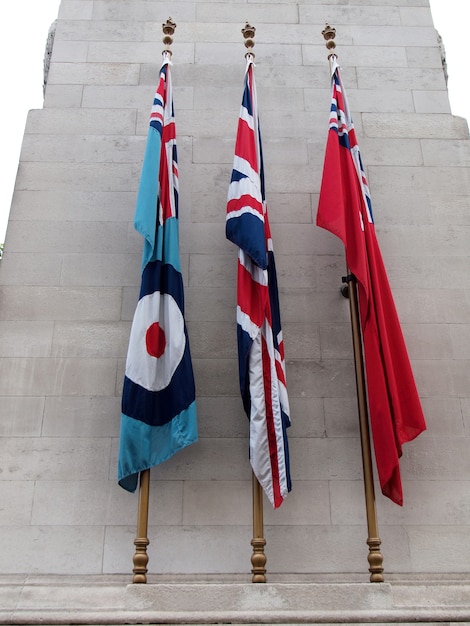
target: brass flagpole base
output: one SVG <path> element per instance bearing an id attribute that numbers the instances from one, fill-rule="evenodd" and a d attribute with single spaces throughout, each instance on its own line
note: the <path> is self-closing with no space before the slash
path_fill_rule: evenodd
<path id="1" fill-rule="evenodd" d="M 145 584 L 147 581 L 147 566 L 149 559 L 147 552 L 147 547 L 149 544 L 149 539 L 145 537 L 146 538 L 136 538 L 133 543 L 136 547 L 136 551 L 133 558 L 133 562 L 134 566 L 133 571 L 134 574 L 133 579 L 133 583 L 138 584 Z"/>
<path id="2" fill-rule="evenodd" d="M 264 548 L 266 544 L 266 540 L 263 538 L 253 538 L 251 542 L 253 549 L 253 553 L 251 558 L 252 568 L 252 583 L 266 583 L 266 569 L 265 567 L 267 558 L 264 552 Z"/>
<path id="3" fill-rule="evenodd" d="M 264 536 L 263 507 L 263 494 L 261 486 L 254 473 L 252 475 L 252 490 L 253 512 L 253 538 L 251 542 L 253 549 L 251 560 L 252 566 L 252 583 L 266 583 L 266 569 L 265 567 L 267 559 L 264 550 L 266 543 Z"/>
<path id="4" fill-rule="evenodd" d="M 144 584 L 147 582 L 147 566 L 149 558 L 147 552 L 147 547 L 150 543 L 147 536 L 148 532 L 149 491 L 150 489 L 150 468 L 140 472 L 139 500 L 138 507 L 137 531 L 134 543 L 136 550 L 133 559 L 134 566 L 133 571 L 134 575 L 133 579 L 133 583 Z"/>
<path id="5" fill-rule="evenodd" d="M 370 582 L 384 582 L 383 569 L 382 565 L 383 563 L 383 556 L 380 550 L 381 541 L 380 538 L 370 538 L 366 541 L 369 547 L 368 562 L 369 562 Z"/>

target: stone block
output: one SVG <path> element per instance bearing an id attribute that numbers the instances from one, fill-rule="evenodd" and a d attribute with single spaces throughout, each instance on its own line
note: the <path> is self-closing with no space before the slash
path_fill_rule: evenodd
<path id="1" fill-rule="evenodd" d="M 403 324 L 402 329 L 408 349 L 411 360 L 422 359 L 452 358 L 453 354 L 452 348 L 453 344 L 449 327 L 441 324 Z"/>
<path id="2" fill-rule="evenodd" d="M 44 480 L 37 483 L 34 494 L 34 504 L 32 510 L 32 524 L 38 526 L 75 526 L 78 518 L 83 526 L 132 525 L 137 518 L 138 502 L 137 494 L 131 494 L 119 486 L 116 481 L 50 481 Z M 149 491 L 149 519 L 154 523 L 160 525 L 181 525 L 183 484 L 177 480 L 161 484 Z M 55 506 L 57 502 L 61 503 L 60 509 Z"/>
<path id="3" fill-rule="evenodd" d="M 292 491 L 286 497 L 281 507 L 277 509 L 273 509 L 271 505 L 265 498 L 264 515 L 264 522 L 267 527 L 285 525 L 295 527 L 301 527 L 308 526 L 312 528 L 312 535 L 315 531 L 315 526 L 325 524 L 329 524 L 331 520 L 330 513 L 330 506 L 328 484 L 326 481 L 316 480 L 311 481 L 303 480 L 296 480 L 293 484 Z"/>
<path id="4" fill-rule="evenodd" d="M 60 20 L 91 20 L 93 15 L 93 0 L 68 0 L 60 4 L 59 11 L 59 16 Z"/>
<path id="5" fill-rule="evenodd" d="M 93 41 L 87 43 L 88 51 L 88 62 L 95 63 L 130 63 L 134 64 L 160 62 L 161 45 L 154 42 L 146 41 Z M 177 58 L 179 63 L 194 63 L 194 44 L 175 43 L 172 47 L 175 60 Z M 64 61 L 71 60 L 62 56 L 59 59 L 55 58 L 55 61 Z"/>
<path id="6" fill-rule="evenodd" d="M 45 398 L 44 407 L 40 414 L 44 413 L 41 434 L 45 437 L 83 437 L 95 438 L 108 437 L 119 437 L 119 430 L 121 407 L 121 397 L 88 396 L 49 396 Z"/>
<path id="7" fill-rule="evenodd" d="M 51 320 L 119 320 L 121 313 L 121 289 L 104 287 L 97 288 L 35 287 L 30 286 L 16 287 L 5 286 L 0 289 L 0 320 L 30 320 L 34 319 L 38 321 Z"/>
<path id="8" fill-rule="evenodd" d="M 256 2 L 250 3 L 250 23 L 257 23 L 269 25 L 283 23 L 294 24 L 298 22 L 298 18 L 297 7 L 293 3 L 286 5 L 279 5 L 276 3 L 267 4 Z M 228 22 L 237 24 L 239 22 L 243 25 L 243 20 L 240 19 L 241 14 L 246 12 L 246 2 L 233 2 L 228 6 L 224 6 L 220 3 L 200 3 L 196 2 L 196 17 L 195 21 L 205 23 L 223 23 Z M 257 51 L 259 42 L 257 40 L 256 47 Z"/>
<path id="9" fill-rule="evenodd" d="M 112 324 L 101 322 L 85 322 L 57 321 L 54 328 L 51 351 L 52 357 L 97 358 L 107 358 L 122 357 L 126 354 L 130 330 L 129 322 L 123 322 Z"/>
<path id="10" fill-rule="evenodd" d="M 99 20 L 82 20 L 69 17 L 61 20 L 55 36 L 55 40 L 76 41 L 141 41 L 144 39 L 145 23 L 141 22 L 112 20 L 113 21 Z M 160 35 L 161 33 L 161 24 L 160 26 Z"/>
<path id="11" fill-rule="evenodd" d="M 83 85 L 47 85 L 44 97 L 44 105 L 49 108 L 74 109 L 80 106 L 83 98 Z"/>
<path id="12" fill-rule="evenodd" d="M 447 167 L 451 166 L 468 168 L 470 165 L 470 146 L 468 140 L 429 140 L 422 140 L 421 143 L 425 165 L 434 166 L 442 166 Z"/>
<path id="13" fill-rule="evenodd" d="M 62 258 L 61 279 L 61 284 L 72 286 L 137 286 L 140 280 L 141 270 L 141 255 L 127 254 L 67 254 Z"/>
<path id="14" fill-rule="evenodd" d="M 133 0 L 120 0 L 119 4 L 110 3 L 106 0 L 94 0 L 94 17 L 96 21 L 104 20 L 102 21 L 147 22 L 153 21 L 160 23 L 162 19 L 167 19 L 163 16 L 172 14 L 173 2 L 163 2 L 159 3 L 149 2 L 140 3 L 136 4 Z M 195 2 L 178 2 L 178 17 L 179 21 L 184 22 L 188 21 L 194 22 L 196 17 L 195 12 Z"/>
<path id="15" fill-rule="evenodd" d="M 249 420 L 245 413 L 241 397 L 205 397 L 197 395 L 196 401 L 197 407 L 199 436 L 202 438 L 247 438 L 249 431 Z"/>
<path id="16" fill-rule="evenodd" d="M 189 286 L 192 287 L 200 286 L 204 288 L 211 287 L 234 288 L 236 283 L 236 274 L 237 260 L 235 247 L 233 247 L 233 253 L 230 255 L 190 254 L 189 279 Z"/>
<path id="17" fill-rule="evenodd" d="M 367 5 L 344 6 L 338 5 L 333 5 L 328 7 L 327 17 L 330 23 L 336 26 L 345 26 L 349 28 L 351 24 L 358 24 L 370 26 L 400 26 L 401 22 L 400 9 L 396 6 L 374 6 L 374 2 Z M 325 7 L 320 7 L 306 3 L 299 3 L 299 18 L 301 22 L 311 23 L 316 25 L 326 21 L 323 19 L 319 19 L 319 11 L 325 10 Z"/>
<path id="18" fill-rule="evenodd" d="M 377 502 L 377 512 L 382 525 L 386 524 L 395 525 L 403 525 L 407 527 L 415 527 L 424 523 L 428 527 L 469 525 L 470 511 L 467 496 L 469 485 L 468 481 L 424 480 L 413 480 L 413 476 L 404 471 L 403 477 L 404 499 L 404 507 L 399 507 L 386 498 L 379 498 Z"/>
<path id="19" fill-rule="evenodd" d="M 437 91 L 414 90 L 412 94 L 414 103 L 414 108 L 417 113 L 435 113 L 450 114 L 451 112 L 449 98 L 447 92 Z"/>
<path id="20" fill-rule="evenodd" d="M 183 510 L 183 524 L 197 526 L 249 526 L 252 520 L 252 488 L 251 481 L 228 481 L 219 480 L 210 482 L 196 481 L 184 481 Z"/>
<path id="21" fill-rule="evenodd" d="M 89 51 L 89 43 L 85 41 L 59 41 L 54 42 L 53 53 L 53 62 L 86 63 Z"/>
<path id="22" fill-rule="evenodd" d="M 77 525 L 67 527 L 59 526 L 3 527 L 2 532 L 3 547 L 0 553 L 0 571 L 11 573 L 20 573 L 43 574 L 52 571 L 57 574 L 71 575 L 98 574 L 102 572 L 103 548 L 103 528 L 98 526 L 84 526 Z M 23 546 L 19 552 L 18 545 Z"/>
<path id="23" fill-rule="evenodd" d="M 155 467 L 151 473 L 153 482 L 180 480 L 221 481 L 246 481 L 251 479 L 251 468 L 248 456 L 248 444 L 246 439 L 240 437 L 219 439 L 213 437 L 207 438 L 201 437 L 198 442 L 191 445 L 176 454 L 164 463 Z M 115 461 L 113 460 L 109 476 L 112 481 L 116 475 L 113 465 Z M 117 447 L 113 452 L 117 457 Z M 158 485 L 154 487 L 158 489 Z"/>
<path id="24" fill-rule="evenodd" d="M 428 431 L 412 442 L 408 443 L 405 448 L 401 463 L 403 470 L 403 475 L 417 480 L 470 481 L 470 460 L 464 452 L 469 445 L 464 437 L 441 437 L 437 443 L 432 434 Z"/>
<path id="25" fill-rule="evenodd" d="M 236 319 L 236 288 L 234 283 L 230 288 L 194 287 L 189 286 L 185 291 L 185 315 L 187 321 L 195 320 L 218 321 L 222 322 Z"/>
<path id="26" fill-rule="evenodd" d="M 40 396 L 36 397 L 25 397 L 3 396 L 0 401 L 0 437 L 38 437 L 41 433 L 44 408 L 44 398 Z"/>
<path id="27" fill-rule="evenodd" d="M 250 544 L 252 536 L 251 526 L 150 526 L 148 532 L 150 543 L 148 550 L 150 568 L 152 573 L 160 574 L 191 573 L 206 573 L 215 574 L 220 573 L 247 572 L 247 579 L 251 579 L 251 560 L 252 548 Z M 120 573 L 132 570 L 132 559 L 135 549 L 133 543 L 135 536 L 135 527 L 108 526 L 106 531 L 103 567 L 104 573 Z"/>
<path id="28" fill-rule="evenodd" d="M 50 189 L 52 184 L 57 191 L 121 191 L 128 192 L 137 190 L 140 173 L 140 165 L 129 163 L 122 164 L 102 163 L 98 169 L 95 164 L 81 163 L 54 163 L 53 167 L 48 163 L 37 163 L 30 162 L 22 164 L 18 172 L 17 189 L 37 188 L 45 191 Z"/>
<path id="29" fill-rule="evenodd" d="M 297 66 L 302 64 L 302 52 L 300 44 L 265 44 L 258 41 L 256 45 L 257 64 L 259 59 L 268 66 L 278 65 L 287 66 Z M 196 43 L 195 52 L 195 63 L 202 64 L 209 58 L 213 64 L 228 64 L 232 65 L 237 64 L 242 68 L 241 55 L 243 51 L 232 44 L 222 43 Z"/>
<path id="30" fill-rule="evenodd" d="M 354 377 L 354 370 L 352 361 L 344 360 L 339 361 L 329 360 L 314 361 L 312 360 L 298 361 L 289 359 L 286 365 L 289 372 L 290 388 L 290 393 L 302 397 L 350 397 L 355 388 Z"/>
<path id="31" fill-rule="evenodd" d="M 339 324 L 337 322 L 334 324 L 320 324 L 320 335 L 321 355 L 323 359 L 349 359 L 353 356 L 351 332 L 351 323 Z"/>
<path id="32" fill-rule="evenodd" d="M 295 437 L 307 437 L 318 438 L 325 436 L 325 412 L 323 406 L 323 399 L 319 398 L 304 398 L 296 396 L 289 396 L 290 416 L 292 424 L 288 432 L 289 439 Z M 289 380 L 289 373 L 287 370 L 287 384 L 288 394 L 290 389 Z"/>
<path id="33" fill-rule="evenodd" d="M 347 34 L 345 38 L 341 32 L 341 45 L 338 51 L 341 55 L 341 59 L 347 59 L 348 61 L 344 68 L 342 75 L 348 90 L 357 86 L 356 68 L 369 68 L 368 72 L 375 73 L 375 68 L 380 71 L 383 68 L 405 68 L 408 66 L 405 48 L 396 45 L 384 46 L 381 42 L 374 46 L 374 53 L 372 56 L 369 45 L 353 45 L 347 41 L 352 36 Z M 329 85 L 328 74 L 327 52 L 324 47 L 308 45 L 302 46 L 303 54 L 303 63 L 306 65 L 322 66 L 325 75 L 324 84 Z M 373 72 L 370 68 L 374 68 Z"/>
<path id="34" fill-rule="evenodd" d="M 57 62 L 52 65 L 48 75 L 48 85 L 57 84 L 104 85 L 137 85 L 139 82 L 139 64 L 123 63 L 118 64 L 110 63 L 106 64 L 90 63 L 59 63 Z"/>
<path id="35" fill-rule="evenodd" d="M 359 440 L 350 438 L 343 439 L 337 438 L 302 438 L 292 437 L 289 441 L 291 464 L 291 471 L 293 484 L 298 481 L 357 480 L 362 476 L 361 456 Z"/>
<path id="36" fill-rule="evenodd" d="M 455 573 L 468 571 L 468 561 L 466 557 L 469 549 L 470 534 L 468 526 L 453 527 L 448 525 L 439 527 L 420 525 L 419 528 L 413 527 L 407 529 L 410 557 L 413 564 L 413 570 L 417 572 L 438 571 L 446 571 Z"/>
<path id="37" fill-rule="evenodd" d="M 351 26 L 351 33 L 354 41 L 366 42 L 370 46 L 405 46 L 410 47 L 417 46 L 419 47 L 436 45 L 436 33 L 432 23 L 428 25 L 412 26 L 372 26 L 359 24 Z"/>
<path id="38" fill-rule="evenodd" d="M 12 481 L 0 481 L 0 517 L 0 527 L 24 527 L 29 525 L 31 518 L 31 512 L 33 501 L 34 485 L 34 481 L 24 481 L 20 482 Z"/>
<path id="39" fill-rule="evenodd" d="M 359 526 L 332 526 L 328 524 L 313 526 L 271 526 L 266 528 L 265 535 L 267 541 L 268 567 L 268 572 L 287 571 L 294 571 L 300 574 L 313 571 L 325 574 L 340 571 L 344 573 L 366 571 L 368 567 L 366 550 L 365 545 L 366 531 Z"/>
<path id="40" fill-rule="evenodd" d="M 11 243 L 5 251 L 2 261 L 2 284 L 7 285 L 33 285 L 38 286 L 43 285 L 51 286 L 60 284 L 60 278 L 62 262 L 62 257 L 56 254 L 20 252 L 18 253 L 14 251 L 15 246 L 14 235 L 12 235 Z M 16 230 L 14 225 L 10 222 L 11 225 L 9 231 L 13 233 Z"/>
<path id="41" fill-rule="evenodd" d="M 91 253 L 95 251 L 102 254 L 121 252 L 126 249 L 128 230 L 128 225 L 124 222 L 91 223 L 83 222 L 58 221 L 46 222 L 25 221 L 13 221 L 10 225 L 8 236 L 8 245 L 11 251 L 27 253 L 47 253 L 46 262 L 53 253 L 75 253 L 82 252 Z"/>
<path id="42" fill-rule="evenodd" d="M 402 137 L 424 139 L 428 138 L 439 139 L 466 139 L 468 135 L 467 121 L 462 118 L 441 114 L 425 113 L 417 114 L 395 113 L 385 115 L 376 113 L 363 113 L 361 117 L 365 134 L 370 137 Z"/>
<path id="43" fill-rule="evenodd" d="M 1 456 L 1 481 L 38 481 L 51 480 L 74 481 L 78 478 L 83 481 L 100 480 L 106 479 L 108 474 L 110 449 L 109 440 L 105 438 L 72 438 L 49 437 L 31 438 L 21 437 L 0 440 Z"/>
<path id="44" fill-rule="evenodd" d="M 1 360 L 0 365 L 0 395 L 55 395 L 59 394 L 70 395 L 109 395 L 114 393 L 114 387 L 116 371 L 116 360 L 102 358 L 76 359 L 71 357 L 67 358 L 24 358 L 16 357 Z"/>
<path id="45" fill-rule="evenodd" d="M 440 51 L 437 46 L 430 47 L 429 45 L 425 47 L 414 47 L 406 48 L 406 53 L 409 67 L 422 67 L 442 68 L 442 63 Z"/>
<path id="46" fill-rule="evenodd" d="M 324 399 L 325 423 L 325 433 L 329 438 L 336 437 L 344 438 L 348 437 L 359 438 L 359 421 L 357 401 L 357 393 L 354 389 L 354 395 L 346 398 L 337 398 L 333 397 Z"/>
<path id="47" fill-rule="evenodd" d="M 234 318 L 231 322 L 197 321 L 187 323 L 191 344 L 191 353 L 194 358 L 233 359 L 237 357 L 237 339 L 236 321 Z"/>
<path id="48" fill-rule="evenodd" d="M 421 7 L 416 6 L 412 6 L 408 7 L 404 6 L 399 8 L 399 13 L 401 24 L 404 26 L 433 26 L 432 14 L 425 6 Z"/>
<path id="49" fill-rule="evenodd" d="M 36 221 L 69 221 L 72 217 L 80 221 L 129 221 L 133 218 L 136 196 L 136 191 L 106 192 L 96 192 L 92 191 L 86 192 L 64 190 L 60 191 L 49 190 L 37 191 L 17 190 L 14 195 L 11 210 L 10 222 L 15 220 L 24 221 L 30 221 L 31 217 L 30 204 L 34 196 L 35 216 Z"/>
<path id="50" fill-rule="evenodd" d="M 363 68 L 357 68 L 358 89 L 373 89 L 379 83 L 381 89 L 400 90 L 408 90 L 411 83 L 414 90 L 446 90 L 445 79 L 442 70 L 430 68 L 389 68 L 379 69 L 373 73 Z"/>
<path id="51" fill-rule="evenodd" d="M 53 330 L 53 322 L 19 321 L 2 321 L 0 324 L 0 357 L 46 357 L 50 355 Z"/>
<path id="52" fill-rule="evenodd" d="M 429 433 L 436 437 L 444 436 L 445 437 L 461 437 L 465 436 L 464 425 L 465 413 L 461 406 L 461 402 L 466 402 L 455 397 L 435 397 L 429 398 L 423 397 L 421 401 Z"/>
<path id="53" fill-rule="evenodd" d="M 136 112 L 132 110 L 121 110 L 115 109 L 108 111 L 101 109 L 92 110 L 88 109 L 65 110 L 55 109 L 42 109 L 40 110 L 31 110 L 28 114 L 27 122 L 25 131 L 27 135 L 51 135 L 55 134 L 60 135 L 117 135 L 122 136 L 135 134 Z M 76 218 L 83 219 L 79 213 Z M 53 189 L 47 192 L 53 194 Z"/>
<path id="54" fill-rule="evenodd" d="M 320 359 L 321 353 L 321 348 L 320 333 L 318 327 L 312 323 L 311 324 L 305 323 L 285 323 L 282 328 L 286 354 L 287 358 L 295 356 L 296 359 Z"/>

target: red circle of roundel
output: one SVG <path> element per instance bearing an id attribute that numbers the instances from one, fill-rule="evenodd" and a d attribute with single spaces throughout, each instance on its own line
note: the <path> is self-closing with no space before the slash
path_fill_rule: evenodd
<path id="1" fill-rule="evenodd" d="M 163 354 L 165 350 L 166 344 L 166 340 L 165 333 L 158 322 L 155 322 L 149 326 L 146 333 L 146 342 L 147 352 L 152 356 L 156 358 L 160 358 Z"/>

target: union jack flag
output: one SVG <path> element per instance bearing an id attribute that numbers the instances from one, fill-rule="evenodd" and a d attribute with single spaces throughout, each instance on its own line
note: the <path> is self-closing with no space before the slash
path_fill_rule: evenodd
<path id="1" fill-rule="evenodd" d="M 413 439 L 427 428 L 387 275 L 376 236 L 369 189 L 361 158 L 348 103 L 336 58 L 332 58 L 332 98 L 329 129 L 317 217 L 317 224 L 339 237 L 344 242 L 347 264 L 357 281 L 370 419 L 378 474 L 383 494 L 399 505 L 403 504 L 403 496 L 399 462 L 403 444 Z"/>
<path id="2" fill-rule="evenodd" d="M 118 476 L 119 484 L 128 491 L 135 491 L 139 472 L 163 462 L 180 450 L 197 440 L 197 426 L 194 379 L 187 332 L 184 317 L 184 297 L 179 255 L 178 228 L 178 177 L 176 135 L 169 59 L 165 55 L 153 103 L 134 220 L 135 229 L 144 237 L 141 290 L 131 329 L 123 387 Z"/>
<path id="3" fill-rule="evenodd" d="M 245 77 L 245 84 L 238 126 L 232 175 L 228 195 L 226 222 L 226 237 L 239 247 L 237 291 L 237 329 L 240 385 L 244 408 L 250 421 L 250 460 L 253 471 L 268 498 L 275 508 L 280 506 L 291 487 L 287 429 L 290 425 L 284 355 L 276 272 L 265 194 L 263 163 L 252 55 L 248 55 Z"/>

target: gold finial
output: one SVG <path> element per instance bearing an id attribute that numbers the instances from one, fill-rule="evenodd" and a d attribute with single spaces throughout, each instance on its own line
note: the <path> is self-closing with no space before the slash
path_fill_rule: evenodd
<path id="1" fill-rule="evenodd" d="M 326 46 L 330 53 L 328 57 L 329 59 L 332 55 L 336 55 L 335 51 L 336 45 L 334 41 L 336 34 L 336 29 L 332 27 L 326 22 L 325 28 L 322 32 L 323 37 L 326 41 Z"/>
<path id="2" fill-rule="evenodd" d="M 164 46 L 165 44 L 165 49 L 163 50 L 163 54 L 168 54 L 171 58 L 172 52 L 170 47 L 173 42 L 173 35 L 176 28 L 176 23 L 173 22 L 171 17 L 169 17 L 166 22 L 167 23 L 162 24 L 162 29 L 164 36 L 162 39 Z"/>
<path id="3" fill-rule="evenodd" d="M 248 50 L 244 57 L 251 55 L 254 59 L 255 55 L 253 49 L 255 44 L 254 39 L 256 29 L 253 25 L 252 27 L 247 21 L 245 27 L 241 29 L 245 41 L 244 45 Z"/>

